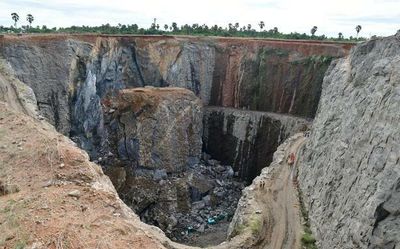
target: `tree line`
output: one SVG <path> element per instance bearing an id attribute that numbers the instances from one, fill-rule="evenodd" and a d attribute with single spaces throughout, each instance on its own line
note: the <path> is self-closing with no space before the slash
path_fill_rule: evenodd
<path id="1" fill-rule="evenodd" d="M 288 33 L 281 33 L 277 27 L 269 29 L 265 29 L 265 21 L 258 22 L 258 27 L 254 27 L 250 24 L 244 25 L 240 25 L 238 22 L 234 23 L 230 23 L 225 27 L 216 25 L 210 26 L 203 24 L 202 25 L 196 24 L 188 25 L 190 24 L 179 25 L 175 22 L 168 24 L 161 25 L 157 23 L 156 17 L 149 28 L 144 28 L 140 27 L 136 24 L 119 24 L 115 26 L 108 24 L 104 24 L 100 26 L 77 26 L 54 28 L 48 28 L 46 25 L 33 27 L 34 17 L 30 13 L 26 17 L 27 25 L 22 25 L 18 27 L 19 16 L 16 12 L 11 14 L 14 25 L 10 27 L 0 26 L 0 33 L 88 33 L 111 34 L 128 34 L 151 35 L 188 35 L 211 36 L 238 37 L 253 37 L 266 38 L 289 39 L 331 40 L 340 41 L 354 41 L 365 40 L 365 38 L 357 37 L 362 28 L 359 24 L 356 27 L 356 37 L 351 37 L 345 38 L 340 31 L 337 37 L 328 37 L 324 35 L 317 35 L 318 26 L 313 26 L 310 31 L 310 34 L 294 32 Z"/>

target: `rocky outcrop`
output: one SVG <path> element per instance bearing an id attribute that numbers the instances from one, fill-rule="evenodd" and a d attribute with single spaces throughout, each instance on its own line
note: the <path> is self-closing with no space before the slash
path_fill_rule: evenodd
<path id="1" fill-rule="evenodd" d="M 36 97 L 32 89 L 25 84 L 18 80 L 14 75 L 10 67 L 4 59 L 0 58 L 0 101 L 8 104 L 12 109 L 17 110 L 30 116 L 34 117 L 38 117 L 38 114 Z"/>
<path id="2" fill-rule="evenodd" d="M 36 96 L 39 113 L 43 116 L 61 132 L 64 134 L 69 134 L 71 128 L 70 115 L 69 92 L 71 76 L 75 74 L 73 59 L 82 54 L 86 54 L 91 50 L 88 50 L 88 44 L 78 41 L 70 39 L 57 39 L 50 41 L 46 39 L 30 40 L 21 39 L 16 37 L 11 37 L 7 42 L 2 41 L 2 45 L 0 48 L 0 53 L 4 56 L 5 60 L 9 63 L 18 79 L 32 88 Z"/>
<path id="3" fill-rule="evenodd" d="M 354 49 L 349 57 L 335 61 L 325 76 L 322 95 L 317 115 L 313 125 L 312 134 L 304 150 L 300 167 L 300 185 L 305 197 L 310 216 L 311 226 L 321 249 L 339 248 L 343 249 L 358 248 L 400 248 L 400 167 L 399 160 L 400 130 L 399 126 L 400 114 L 400 34 L 391 37 L 375 39 L 361 44 Z"/>
<path id="4" fill-rule="evenodd" d="M 104 100 L 102 104 L 104 112 L 104 138 L 108 143 L 100 149 L 106 157 L 97 159 L 106 169 L 123 199 L 148 223 L 155 224 L 162 228 L 170 234 L 177 224 L 176 213 L 184 213 L 189 211 L 191 206 L 189 173 L 187 173 L 188 169 L 197 166 L 200 160 L 202 144 L 202 102 L 188 89 L 167 87 L 162 88 L 147 87 L 121 90 L 116 95 Z"/>
<path id="5" fill-rule="evenodd" d="M 191 91 L 181 88 L 139 88 L 123 90 L 119 93 L 115 100 L 110 100 L 111 103 L 105 107 L 106 115 L 106 125 L 109 130 L 110 149 L 117 159 L 134 168 L 141 168 L 149 170 L 163 170 L 167 173 L 177 173 L 185 171 L 186 168 L 198 163 L 201 155 L 202 142 L 201 138 L 202 132 L 202 103 Z"/>
<path id="6" fill-rule="evenodd" d="M 204 132 L 203 139 L 205 151 L 214 158 L 228 165 L 232 165 L 234 169 L 241 178 L 250 182 L 260 173 L 262 169 L 271 163 L 273 155 L 279 145 L 290 136 L 300 131 L 307 130 L 311 123 L 304 119 L 288 116 L 262 112 L 239 110 L 230 108 L 206 107 L 204 113 Z"/>

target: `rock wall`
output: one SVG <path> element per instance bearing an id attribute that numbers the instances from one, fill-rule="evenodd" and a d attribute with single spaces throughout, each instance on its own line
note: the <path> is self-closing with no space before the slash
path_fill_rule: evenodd
<path id="1" fill-rule="evenodd" d="M 118 161 L 122 161 L 126 164 L 134 168 L 143 168 L 149 170 L 163 170 L 167 173 L 177 173 L 185 171 L 186 168 L 198 163 L 201 156 L 202 142 L 202 103 L 191 91 L 181 88 L 169 88 L 138 88 L 121 90 L 116 99 L 111 101 L 110 105 L 105 108 L 107 119 L 106 125 L 109 131 L 110 148 Z"/>
<path id="2" fill-rule="evenodd" d="M 71 137 L 94 158 L 105 156 L 100 149 L 107 145 L 104 127 L 104 114 L 102 105 L 105 100 L 116 95 L 120 89 L 148 86 L 164 87 L 169 86 L 183 87 L 191 90 L 200 97 L 205 105 L 212 105 L 291 114 L 303 117 L 313 117 L 319 100 L 322 77 L 332 58 L 346 55 L 352 44 L 305 41 L 291 41 L 248 39 L 140 36 L 59 35 L 40 36 L 25 35 L 23 36 L 5 36 L 0 39 L 0 53 L 11 66 L 17 78 L 32 88 L 36 96 L 40 113 L 62 133 Z"/>
<path id="3" fill-rule="evenodd" d="M 342 249 L 359 248 L 400 248 L 400 242 L 400 129 L 399 125 L 400 115 L 400 32 L 395 36 L 370 40 L 357 46 L 348 57 L 335 61 L 325 77 L 320 105 L 314 123 L 310 140 L 304 150 L 300 167 L 300 186 L 304 194 L 309 211 L 311 226 L 321 249 L 338 248 Z"/>
<path id="4" fill-rule="evenodd" d="M 231 165 L 241 178 L 250 182 L 260 173 L 262 169 L 270 164 L 274 153 L 279 145 L 290 136 L 300 131 L 307 130 L 311 123 L 301 118 L 262 112 L 239 110 L 230 108 L 206 107 L 204 113 L 204 129 L 203 142 L 204 150 L 214 158 L 225 164 Z"/>
<path id="5" fill-rule="evenodd" d="M 0 57 L 0 101 L 7 104 L 13 109 L 26 114 L 32 117 L 38 117 L 38 113 L 36 97 L 32 89 L 25 84 L 18 80 L 14 75 L 10 67 L 5 60 Z"/>

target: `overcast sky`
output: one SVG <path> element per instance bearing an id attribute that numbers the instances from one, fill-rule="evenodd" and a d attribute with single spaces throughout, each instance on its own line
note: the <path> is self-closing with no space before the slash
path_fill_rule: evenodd
<path id="1" fill-rule="evenodd" d="M 355 26 L 359 24 L 362 28 L 360 35 L 366 37 L 373 35 L 391 35 L 400 29 L 400 0 L 250 0 L 200 0 L 194 1 L 186 0 L 104 0 L 0 0 L 0 25 L 7 26 L 12 25 L 11 12 L 17 12 L 20 17 L 20 24 L 26 24 L 26 14 L 31 13 L 35 18 L 33 25 L 45 25 L 52 27 L 79 25 L 99 25 L 108 23 L 112 25 L 137 23 L 140 27 L 149 27 L 154 17 L 161 26 L 175 22 L 179 25 L 187 23 L 191 24 L 195 23 L 211 25 L 216 24 L 225 26 L 229 23 L 239 22 L 241 26 L 251 24 L 255 27 L 260 20 L 264 21 L 267 29 L 278 27 L 281 32 L 287 33 L 296 31 L 309 33 L 312 26 L 318 26 L 317 35 L 337 36 L 338 32 L 342 32 L 347 37 L 351 35 L 355 36 Z"/>

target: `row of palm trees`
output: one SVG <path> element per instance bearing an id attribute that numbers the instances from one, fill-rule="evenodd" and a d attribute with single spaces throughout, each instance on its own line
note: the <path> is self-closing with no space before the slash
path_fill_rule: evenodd
<path id="1" fill-rule="evenodd" d="M 12 19 L 14 22 L 15 29 L 17 26 L 17 22 L 18 22 L 20 18 L 18 14 L 16 13 L 12 13 L 11 15 Z M 27 14 L 26 20 L 29 22 L 29 26 L 31 27 L 32 23 L 34 20 L 34 18 L 32 14 Z"/>
<path id="2" fill-rule="evenodd" d="M 312 36 L 314 36 L 318 28 L 317 26 L 313 26 L 313 27 L 310 32 Z M 356 29 L 357 34 L 357 38 L 360 31 L 361 31 L 362 27 L 361 25 L 357 25 L 355 29 Z M 343 39 L 344 38 L 342 33 L 340 31 L 338 34 L 338 38 L 341 39 Z"/>
<path id="3" fill-rule="evenodd" d="M 17 27 L 17 23 L 19 20 L 19 15 L 16 13 L 12 13 L 11 16 L 14 23 L 15 28 Z M 26 19 L 29 23 L 30 28 L 34 19 L 33 15 L 29 14 L 28 14 L 26 18 Z M 229 23 L 229 30 L 236 29 L 240 28 L 239 27 L 239 23 L 234 23 L 236 24 Z M 160 25 L 156 23 L 156 18 L 154 18 L 154 22 L 152 24 L 151 28 L 155 29 L 159 29 Z M 313 37 L 317 31 L 318 27 L 317 26 L 313 26 L 310 32 Z M 264 21 L 260 21 L 258 24 L 259 27 L 261 32 L 265 26 L 265 25 Z M 360 24 L 356 26 L 357 37 L 362 28 Z M 170 27 L 171 31 L 173 29 L 175 30 L 177 25 L 175 24 L 177 23 L 172 23 L 174 24 Z M 343 39 L 343 34 L 340 32 L 338 35 L 339 39 Z M 278 28 L 274 26 L 273 31 L 278 34 Z M 251 24 L 248 24 L 247 27 L 248 30 L 251 30 L 252 27 Z M 168 30 L 168 26 L 166 23 L 164 26 L 164 30 Z M 246 26 L 244 26 L 242 30 L 246 30 Z"/>

